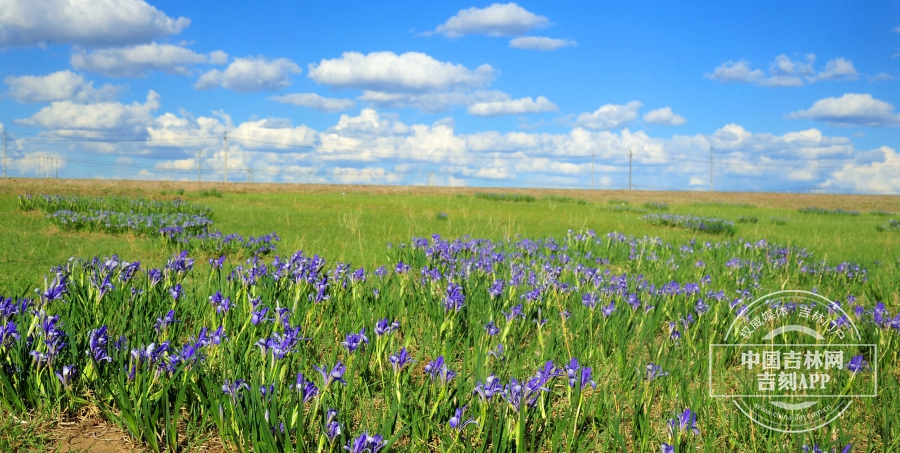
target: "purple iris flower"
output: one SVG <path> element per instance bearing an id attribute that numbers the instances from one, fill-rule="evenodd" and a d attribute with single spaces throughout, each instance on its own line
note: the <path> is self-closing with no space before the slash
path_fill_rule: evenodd
<path id="1" fill-rule="evenodd" d="M 115 347 L 117 351 L 120 351 L 126 347 L 127 347 L 128 340 L 127 339 L 124 335 L 120 335 L 116 340 L 114 344 L 114 348 Z"/>
<path id="2" fill-rule="evenodd" d="M 498 344 L 496 348 L 496 349 L 488 351 L 487 355 L 489 355 L 493 356 L 498 360 L 503 360 L 504 348 L 502 344 Z"/>
<path id="3" fill-rule="evenodd" d="M 323 378 L 323 383 L 322 388 L 327 389 L 331 383 L 337 381 L 347 386 L 347 382 L 342 378 L 346 370 L 346 366 L 339 361 L 338 361 L 329 372 L 325 366 L 320 367 L 316 366 L 312 367 L 319 372 Z"/>
<path id="4" fill-rule="evenodd" d="M 177 370 L 178 365 L 183 364 L 191 364 L 195 363 L 199 360 L 202 361 L 202 357 L 200 354 L 200 345 L 195 343 L 191 344 L 183 344 L 181 351 L 170 356 L 168 363 L 161 361 L 159 365 L 161 370 L 173 373 Z"/>
<path id="5" fill-rule="evenodd" d="M 395 273 L 399 274 L 403 274 L 409 271 L 410 267 L 410 266 L 406 264 L 401 261 L 400 263 L 399 261 L 395 268 Z"/>
<path id="6" fill-rule="evenodd" d="M 567 375 L 569 387 L 574 387 L 576 383 L 579 376 L 579 371 L 581 367 L 577 358 L 573 358 L 564 366 L 564 370 Z"/>
<path id="7" fill-rule="evenodd" d="M 319 390 L 312 381 L 307 380 L 302 373 L 298 373 L 297 375 L 295 388 L 297 389 L 301 396 L 304 403 L 309 401 L 319 394 Z"/>
<path id="8" fill-rule="evenodd" d="M 699 435 L 700 431 L 696 426 L 696 413 L 690 409 L 686 409 L 680 414 L 678 414 L 678 419 L 670 419 L 668 422 L 668 428 L 670 437 L 675 437 L 676 433 L 679 433 L 687 431 L 691 431 L 695 434 Z"/>
<path id="9" fill-rule="evenodd" d="M 74 365 L 67 365 L 62 367 L 61 373 L 59 372 L 55 373 L 57 377 L 63 385 L 64 387 L 69 388 L 72 380 L 77 370 Z"/>
<path id="10" fill-rule="evenodd" d="M 554 362 L 548 360 L 541 369 L 538 370 L 536 374 L 540 381 L 540 385 L 543 387 L 553 378 L 561 375 L 563 371 L 557 368 L 553 363 Z"/>
<path id="11" fill-rule="evenodd" d="M 227 338 L 227 336 L 224 331 L 224 326 L 220 325 L 215 332 L 211 335 L 210 339 L 214 345 L 218 345 Z"/>
<path id="12" fill-rule="evenodd" d="M 473 394 L 478 394 L 482 399 L 482 401 L 489 401 L 494 395 L 503 392 L 503 386 L 499 378 L 492 374 L 487 377 L 484 383 L 480 381 L 477 382 L 473 391 Z"/>
<path id="13" fill-rule="evenodd" d="M 361 267 L 350 274 L 350 279 L 352 283 L 359 282 L 364 282 L 366 281 L 366 277 L 364 268 Z"/>
<path id="14" fill-rule="evenodd" d="M 669 376 L 669 373 L 662 370 L 661 366 L 651 362 L 646 366 L 646 370 L 644 380 L 651 381 L 659 377 Z"/>
<path id="15" fill-rule="evenodd" d="M 450 370 L 445 361 L 443 356 L 439 356 L 434 361 L 430 362 L 424 367 L 424 371 L 430 375 L 432 381 L 439 378 L 442 385 L 445 385 L 456 376 L 456 373 Z"/>
<path id="16" fill-rule="evenodd" d="M 17 330 L 17 325 L 12 321 L 8 321 L 5 326 L 0 325 L 0 346 L 10 344 L 14 341 L 20 341 L 20 336 Z"/>
<path id="17" fill-rule="evenodd" d="M 162 280 L 163 276 L 162 271 L 159 269 L 153 268 L 148 271 L 148 277 L 151 288 L 157 284 Z"/>
<path id="18" fill-rule="evenodd" d="M 709 306 L 705 303 L 703 299 L 699 299 L 695 305 L 695 311 L 699 314 L 697 315 L 701 315 L 703 314 L 709 310 Z"/>
<path id="19" fill-rule="evenodd" d="M 400 323 L 396 321 L 390 323 L 386 317 L 376 322 L 375 328 L 374 330 L 376 335 L 379 336 L 392 333 L 394 331 L 400 328 Z"/>
<path id="20" fill-rule="evenodd" d="M 241 394 L 242 390 L 249 390 L 249 385 L 243 380 L 238 379 L 232 382 L 226 379 L 222 387 L 222 390 L 224 394 L 231 396 L 233 402 L 236 403 L 236 400 L 242 396 Z"/>
<path id="21" fill-rule="evenodd" d="M 369 341 L 365 334 L 365 328 L 362 328 L 359 333 L 350 333 L 345 336 L 345 341 L 341 343 L 347 349 L 349 353 L 353 353 L 364 344 L 368 344 Z"/>
<path id="22" fill-rule="evenodd" d="M 194 260 L 187 257 L 188 253 L 187 250 L 183 251 L 177 256 L 169 260 L 165 266 L 167 270 L 173 271 L 177 273 L 185 273 L 188 271 L 193 269 Z"/>
<path id="23" fill-rule="evenodd" d="M 600 300 L 596 293 L 585 293 L 582 297 L 582 304 L 591 310 L 594 310 L 598 304 Z"/>
<path id="24" fill-rule="evenodd" d="M 495 280 L 491 285 L 489 289 L 489 293 L 491 298 L 493 299 L 499 296 L 503 293 L 504 285 L 504 280 Z"/>
<path id="25" fill-rule="evenodd" d="M 217 314 L 222 315 L 226 314 L 230 309 L 232 305 L 230 298 L 223 297 L 220 291 L 217 291 L 214 295 L 209 297 L 209 301 L 215 308 Z"/>
<path id="26" fill-rule="evenodd" d="M 616 311 L 615 306 L 615 301 L 610 301 L 609 305 L 601 307 L 601 310 L 604 316 L 604 317 L 608 317 L 612 315 L 612 313 Z"/>
<path id="27" fill-rule="evenodd" d="M 208 345 L 211 341 L 208 335 L 208 330 L 206 327 L 202 327 L 198 335 L 196 342 L 200 347 L 204 347 Z"/>
<path id="28" fill-rule="evenodd" d="M 527 407 L 534 406 L 541 391 L 547 391 L 547 388 L 541 387 L 539 378 L 535 377 L 524 383 L 512 378 L 506 386 L 502 394 L 507 401 L 517 412 Z"/>
<path id="29" fill-rule="evenodd" d="M 406 348 L 402 348 L 398 353 L 389 355 L 389 360 L 392 366 L 395 373 L 397 373 L 405 367 L 408 363 L 416 362 L 412 358 L 408 353 Z"/>
<path id="30" fill-rule="evenodd" d="M 263 385 L 259 388 L 261 396 L 265 397 L 270 396 L 274 396 L 275 392 L 275 387 L 274 383 L 269 385 Z"/>
<path id="31" fill-rule="evenodd" d="M 267 318 L 266 315 L 269 310 L 270 309 L 266 307 L 264 307 L 256 311 L 252 311 L 251 316 L 251 324 L 256 325 L 264 321 L 271 321 L 275 318 Z"/>
<path id="32" fill-rule="evenodd" d="M 107 344 L 108 341 L 107 326 L 104 325 L 97 329 L 92 330 L 89 335 L 89 351 L 94 361 L 98 363 L 102 361 L 112 362 L 112 358 L 108 355 Z"/>
<path id="33" fill-rule="evenodd" d="M 258 340 L 255 345 L 261 348 L 262 355 L 265 355 L 271 350 L 275 358 L 280 360 L 290 353 L 294 352 L 300 340 L 310 340 L 300 335 L 300 327 L 299 327 L 285 329 L 284 333 L 273 332 L 270 337 Z"/>
<path id="34" fill-rule="evenodd" d="M 224 262 L 226 258 L 225 256 L 221 256 L 217 259 L 209 258 L 208 262 L 212 269 L 221 269 L 223 266 Z"/>
<path id="35" fill-rule="evenodd" d="M 448 423 L 449 427 L 458 431 L 462 431 L 467 425 L 472 424 L 477 424 L 474 419 L 475 418 L 470 418 L 464 421 L 463 420 L 464 413 L 467 407 L 468 406 L 463 406 L 455 409 L 454 415 L 449 419 Z"/>
<path id="36" fill-rule="evenodd" d="M 869 365 L 862 355 L 857 355 L 852 357 L 848 363 L 846 364 L 846 368 L 853 372 L 854 374 L 863 370 L 864 369 L 869 369 Z"/>
<path id="37" fill-rule="evenodd" d="M 682 335 L 681 334 L 677 329 L 672 328 L 672 330 L 670 334 L 670 339 L 677 342 L 679 341 Z"/>
<path id="38" fill-rule="evenodd" d="M 387 269 L 383 266 L 379 266 L 374 272 L 375 276 L 379 278 L 384 278 L 387 274 Z"/>
<path id="39" fill-rule="evenodd" d="M 674 446 L 666 443 L 662 443 L 661 446 L 661 453 L 675 453 L 675 451 Z"/>
<path id="40" fill-rule="evenodd" d="M 177 322 L 181 322 L 175 318 L 175 310 L 171 310 L 164 316 L 158 318 L 155 324 L 155 328 L 158 334 L 164 330 L 170 325 Z"/>
<path id="41" fill-rule="evenodd" d="M 465 298 L 460 285 L 451 282 L 448 286 L 444 303 L 444 307 L 447 312 L 451 311 L 458 312 L 465 306 Z"/>
<path id="42" fill-rule="evenodd" d="M 349 451 L 351 453 L 361 453 L 365 452 L 376 453 L 382 448 L 384 447 L 384 441 L 381 435 L 370 436 L 367 431 L 358 437 L 350 440 L 344 449 Z"/>
<path id="43" fill-rule="evenodd" d="M 62 276 L 56 278 L 47 289 L 42 293 L 40 295 L 44 303 L 48 303 L 57 300 L 61 300 L 63 295 L 67 293 L 67 276 Z"/>
<path id="44" fill-rule="evenodd" d="M 633 311 L 636 311 L 637 309 L 640 305 L 640 300 L 637 295 L 636 293 L 629 293 L 626 299 L 627 304 L 631 307 Z"/>
<path id="45" fill-rule="evenodd" d="M 596 388 L 596 384 L 592 378 L 592 368 L 583 366 L 581 370 L 581 388 L 583 389 L 585 385 L 590 384 L 592 388 Z"/>
<path id="46" fill-rule="evenodd" d="M 0 318 L 7 320 L 13 316 L 19 314 L 24 313 L 31 304 L 31 299 L 20 299 L 16 302 L 11 298 L 5 298 L 0 297 Z"/>
<path id="47" fill-rule="evenodd" d="M 522 303 L 511 308 L 509 313 L 501 312 L 505 317 L 508 323 L 513 321 L 516 317 L 525 318 Z"/>
<path id="48" fill-rule="evenodd" d="M 326 415 L 326 431 L 325 433 L 331 443 L 341 434 L 341 426 L 336 418 L 339 412 L 332 408 L 327 410 Z"/>
<path id="49" fill-rule="evenodd" d="M 311 294 L 308 297 L 310 301 L 314 301 L 316 303 L 320 303 L 330 299 L 330 295 L 326 294 L 329 285 L 327 276 L 323 276 L 321 280 L 318 280 L 313 283 L 313 288 L 315 292 L 315 295 Z"/>
<path id="50" fill-rule="evenodd" d="M 493 336 L 499 333 L 500 331 L 499 327 L 496 326 L 493 321 L 489 321 L 484 327 L 486 332 L 488 336 Z"/>
<path id="51" fill-rule="evenodd" d="M 97 286 L 98 290 L 99 290 L 98 294 L 98 298 L 102 299 L 104 295 L 110 291 L 115 289 L 114 285 L 110 282 L 110 278 L 111 274 L 106 274 L 102 282 L 98 285 L 94 282 L 92 276 L 92 285 Z"/>
<path id="52" fill-rule="evenodd" d="M 181 284 L 177 284 L 169 290 L 170 295 L 172 296 L 175 301 L 179 300 L 183 293 L 183 289 Z"/>
<path id="53" fill-rule="evenodd" d="M 285 307 L 275 308 L 277 319 L 282 325 L 286 331 L 290 329 L 290 318 L 291 312 L 289 308 Z"/>

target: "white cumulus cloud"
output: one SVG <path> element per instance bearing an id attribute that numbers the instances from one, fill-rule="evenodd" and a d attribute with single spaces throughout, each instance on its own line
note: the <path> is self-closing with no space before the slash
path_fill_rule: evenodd
<path id="1" fill-rule="evenodd" d="M 97 90 L 93 86 L 93 82 L 86 81 L 83 76 L 69 70 L 63 70 L 43 76 L 7 76 L 3 81 L 9 88 L 7 94 L 12 98 L 21 103 L 34 103 L 61 101 L 68 100 L 81 103 L 115 100 L 121 88 L 107 84 Z"/>
<path id="2" fill-rule="evenodd" d="M 516 36 L 524 34 L 534 29 L 545 27 L 551 24 L 550 20 L 546 17 L 538 15 L 528 11 L 515 3 L 501 4 L 495 3 L 485 8 L 479 8 L 473 7 L 462 10 L 437 27 L 434 33 L 442 34 L 448 37 L 458 37 L 468 34 L 482 34 L 490 36 Z"/>
<path id="3" fill-rule="evenodd" d="M 764 76 L 764 72 L 758 69 L 752 70 L 750 67 L 750 63 L 744 60 L 735 62 L 731 61 L 724 63 L 718 67 L 710 74 L 705 74 L 704 77 L 726 83 L 730 82 L 751 83 L 756 81 Z"/>
<path id="4" fill-rule="evenodd" d="M 159 95 L 151 90 L 147 95 L 145 103 L 124 104 L 117 102 L 102 102 L 90 104 L 82 104 L 69 101 L 54 102 L 50 105 L 43 108 L 27 119 L 16 120 L 15 124 L 52 130 L 85 130 L 89 131 L 108 130 L 127 130 L 141 131 L 153 120 L 152 115 L 159 107 Z"/>
<path id="5" fill-rule="evenodd" d="M 273 91 L 290 86 L 290 75 L 300 73 L 301 69 L 290 60 L 285 58 L 269 59 L 262 56 L 257 57 L 237 58 L 223 71 L 217 70 L 211 70 L 205 73 L 200 77 L 195 85 L 196 89 L 203 90 L 221 87 L 240 92 Z"/>
<path id="6" fill-rule="evenodd" d="M 825 70 L 819 73 L 815 77 L 816 80 L 854 80 L 858 77 L 858 73 L 854 67 L 852 62 L 843 58 L 837 58 L 827 62 Z"/>
<path id="7" fill-rule="evenodd" d="M 277 102 L 290 104 L 314 109 L 323 112 L 335 112 L 353 108 L 357 104 L 352 100 L 348 99 L 330 98 L 323 97 L 314 93 L 293 93 L 289 94 L 270 97 L 269 99 Z"/>
<path id="8" fill-rule="evenodd" d="M 608 104 L 591 113 L 583 113 L 579 115 L 576 121 L 576 125 L 582 127 L 590 129 L 601 130 L 616 129 L 638 118 L 637 110 L 643 105 L 638 101 L 632 101 L 624 105 Z"/>
<path id="9" fill-rule="evenodd" d="M 848 163 L 842 168 L 833 172 L 825 182 L 821 184 L 822 187 L 859 192 L 894 194 L 900 193 L 900 171 L 896 170 L 900 167 L 900 157 L 894 149 L 884 146 L 868 153 L 872 157 L 872 162 L 854 162 Z"/>
<path id="10" fill-rule="evenodd" d="M 682 125 L 686 124 L 687 120 L 682 116 L 673 113 L 670 107 L 663 107 L 665 108 L 656 109 L 649 112 L 643 116 L 643 120 L 649 124 L 673 126 Z"/>
<path id="11" fill-rule="evenodd" d="M 808 53 L 803 60 L 793 60 L 785 54 L 777 56 L 769 68 L 768 74 L 759 69 L 752 69 L 750 63 L 745 60 L 735 62 L 731 61 L 722 64 L 711 73 L 703 75 L 704 77 L 726 83 L 730 82 L 747 83 L 770 87 L 797 87 L 820 81 L 838 81 L 855 80 L 859 75 L 852 62 L 844 58 L 835 58 L 827 62 L 824 71 L 817 72 L 814 67 L 816 55 Z"/>
<path id="12" fill-rule="evenodd" d="M 838 98 L 833 97 L 822 99 L 816 102 L 808 109 L 791 113 L 786 117 L 794 119 L 810 119 L 843 126 L 866 126 L 873 127 L 900 126 L 900 114 L 894 113 L 894 106 L 887 102 L 875 99 L 869 94 L 848 93 Z"/>
<path id="13" fill-rule="evenodd" d="M 25 46 L 55 44 L 73 44 L 90 47 L 117 46 L 149 42 L 157 38 L 178 34 L 190 25 L 190 20 L 183 17 L 174 19 L 142 0 L 0 0 L 0 46 Z"/>
<path id="14" fill-rule="evenodd" d="M 490 116 L 513 115 L 531 113 L 536 113 L 558 111 L 558 107 L 542 95 L 535 100 L 530 97 L 511 100 L 511 99 L 501 101 L 479 102 L 468 107 L 468 113 L 472 115 L 485 117 Z"/>
<path id="15" fill-rule="evenodd" d="M 329 85 L 338 88 L 356 88 L 374 91 L 397 92 L 414 92 L 437 91 L 466 87 L 481 86 L 490 82 L 494 76 L 494 69 L 486 63 L 471 71 L 463 65 L 439 61 L 426 54 L 417 52 L 408 52 L 400 55 L 387 51 L 370 53 L 366 55 L 356 52 L 344 52 L 340 58 L 332 59 L 324 59 L 318 64 L 310 64 L 308 76 L 317 83 Z"/>
<path id="16" fill-rule="evenodd" d="M 189 66 L 204 63 L 224 63 L 227 59 L 227 54 L 221 51 L 216 51 L 208 55 L 197 53 L 184 47 L 168 44 L 152 43 L 128 47 L 99 49 L 90 52 L 83 50 L 76 51 L 70 58 L 70 62 L 75 69 L 97 73 L 111 77 L 143 77 L 153 70 L 157 70 L 172 74 L 188 75 L 190 71 Z"/>
<path id="17" fill-rule="evenodd" d="M 526 37 L 518 37 L 511 40 L 509 44 L 510 47 L 514 48 L 530 50 L 549 51 L 568 46 L 577 46 L 577 42 L 569 39 L 559 39 L 546 37 L 532 36 L 528 36 Z"/>
<path id="18" fill-rule="evenodd" d="M 397 93 L 377 91 L 365 91 L 357 99 L 373 106 L 388 108 L 401 108 L 414 107 L 432 113 L 444 111 L 453 106 L 467 106 L 482 102 L 495 102 L 508 100 L 510 96 L 500 91 L 475 89 L 477 90 L 453 90 L 444 92 L 424 93 Z"/>

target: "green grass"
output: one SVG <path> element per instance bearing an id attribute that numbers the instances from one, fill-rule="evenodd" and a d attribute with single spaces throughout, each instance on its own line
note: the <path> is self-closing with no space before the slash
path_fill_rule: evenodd
<path id="1" fill-rule="evenodd" d="M 129 360 L 127 352 L 117 355 L 115 364 L 79 380 L 75 392 L 90 400 L 61 397 L 43 388 L 60 387 L 54 376 L 45 374 L 22 392 L 52 413 L 102 401 L 101 410 L 136 435 L 162 449 L 184 440 L 163 433 L 181 417 L 187 428 L 189 446 L 213 431 L 242 448 L 274 440 L 261 416 L 265 404 L 276 418 L 291 420 L 290 384 L 297 370 L 319 382 L 312 365 L 333 364 L 338 357 L 348 363 L 350 384 L 322 397 L 340 409 L 346 435 L 356 436 L 364 428 L 396 438 L 398 451 L 452 450 L 461 441 L 445 428 L 452 408 L 470 403 L 469 414 L 482 420 L 466 434 L 476 445 L 506 451 L 541 444 L 541 451 L 614 450 L 659 451 L 671 412 L 690 407 L 699 412 L 703 436 L 686 440 L 682 449 L 797 451 L 799 445 L 837 441 L 887 451 L 898 446 L 897 334 L 866 324 L 863 336 L 882 345 L 884 387 L 878 401 L 858 403 L 843 419 L 811 436 L 784 436 L 754 427 L 724 402 L 709 399 L 703 380 L 705 346 L 720 326 L 714 322 L 696 324 L 678 344 L 667 340 L 668 323 L 694 310 L 693 301 L 677 296 L 656 298 L 657 309 L 643 317 L 618 300 L 618 314 L 608 319 L 581 306 L 581 292 L 548 291 L 546 299 L 526 305 L 527 318 L 509 325 L 501 313 L 522 302 L 525 287 L 495 300 L 485 293 L 495 275 L 475 272 L 463 282 L 467 305 L 456 317 L 448 318 L 440 307 L 447 285 L 421 280 L 417 271 L 425 266 L 445 266 L 410 248 L 410 237 L 487 238 L 498 241 L 555 237 L 575 259 L 593 266 L 597 257 L 611 260 L 607 269 L 632 276 L 645 275 L 650 283 L 697 281 L 710 273 L 716 289 L 726 290 L 730 300 L 752 272 L 726 269 L 721 264 L 735 256 L 765 264 L 760 290 L 815 287 L 827 294 L 855 294 L 867 308 L 882 300 L 896 314 L 899 244 L 895 234 L 875 234 L 884 219 L 877 216 L 806 215 L 780 225 L 770 222 L 736 223 L 734 237 L 723 238 L 699 232 L 646 224 L 641 211 L 610 211 L 630 204 L 589 202 L 501 203 L 472 194 L 454 195 L 419 192 L 385 194 L 324 189 L 314 193 L 222 193 L 222 197 L 204 197 L 187 191 L 181 197 L 210 206 L 220 230 L 248 236 L 279 232 L 278 254 L 285 256 L 297 250 L 326 257 L 329 270 L 339 261 L 370 270 L 377 264 L 412 263 L 413 273 L 334 288 L 331 301 L 311 304 L 309 284 L 293 286 L 268 279 L 248 289 L 209 269 L 202 255 L 196 255 L 195 272 L 152 287 L 140 276 L 134 284 L 146 294 L 133 301 L 128 285 L 119 285 L 102 299 L 92 292 L 90 271 L 74 262 L 72 296 L 65 302 L 53 302 L 50 312 L 61 314 L 78 347 L 67 349 L 66 358 L 86 369 L 84 332 L 103 323 L 116 335 L 126 332 L 135 346 L 157 340 L 150 332 L 155 318 L 173 307 L 180 321 L 163 334 L 179 346 L 201 326 L 216 326 L 221 320 L 207 300 L 218 289 L 236 303 L 225 324 L 230 341 L 211 352 L 205 365 L 168 378 L 125 385 L 121 365 Z M 59 231 L 41 213 L 18 211 L 14 194 L 0 196 L 4 233 L 0 239 L 0 296 L 32 295 L 52 266 L 65 263 L 70 256 L 87 258 L 118 253 L 123 260 L 142 259 L 145 269 L 161 266 L 170 255 L 157 241 L 129 235 Z M 548 415 L 536 409 L 528 415 L 528 432 L 508 431 L 521 422 L 500 407 L 480 414 L 470 389 L 488 370 L 505 379 L 527 377 L 544 359 L 565 360 L 574 354 L 593 367 L 599 390 L 586 392 L 583 412 L 567 401 L 581 401 L 581 394 L 546 399 Z M 243 320 L 255 295 L 271 308 L 293 304 L 292 323 L 313 339 L 284 364 L 265 363 L 253 343 L 277 327 L 251 327 Z M 772 266 L 767 249 L 746 248 L 741 240 L 807 248 L 814 255 L 807 263 L 853 261 L 869 268 L 868 282 L 831 273 L 805 274 Z M 667 201 L 670 214 L 731 219 L 745 217 L 777 219 L 796 213 L 796 209 Z M 40 424 L 29 422 L 18 426 L 0 422 L 0 451 L 26 450 L 47 441 Z M 375 361 L 403 345 L 416 357 L 415 371 L 395 384 Z M 460 374 L 446 394 L 421 374 L 422 365 L 442 354 Z M 498 320 L 508 359 L 499 361 L 475 352 L 496 346 L 481 333 L 485 319 Z M 252 386 L 241 405 L 231 405 L 219 390 L 224 379 L 250 378 Z M 337 343 L 365 325 L 372 341 L 361 353 L 349 357 Z M 402 322 L 401 332 L 379 344 L 370 329 L 375 320 L 385 316 Z M 660 363 L 672 374 L 641 391 L 640 370 L 649 361 Z M 634 237 L 639 256 L 653 256 L 645 261 L 631 261 L 629 242 L 607 243 L 605 233 L 615 231 Z M 259 397 L 258 386 L 275 381 L 280 387 L 275 402 Z M 722 319 L 730 313 L 726 300 L 715 305 L 704 319 Z M 596 246 L 574 234 L 594 229 L 605 242 Z M 167 290 L 178 281 L 185 285 L 185 297 L 173 302 Z M 404 401 L 394 402 L 391 384 L 404 388 Z M 511 269 L 498 263 L 495 276 L 509 280 Z M 573 317 L 564 324 L 556 314 L 565 306 Z M 559 279 L 572 285 L 578 278 L 567 270 Z M 645 238 L 658 237 L 676 247 L 668 248 Z M 550 318 L 546 327 L 538 329 L 533 319 Z M 524 257 L 517 264 L 543 270 Z M 495 433 L 488 443 L 475 432 Z M 304 420 L 313 431 L 321 420 Z M 221 421 L 217 416 L 219 404 L 225 407 Z M 128 408 L 130 400 L 145 406 Z M 323 415 L 318 405 L 311 417 Z"/>
<path id="2" fill-rule="evenodd" d="M 504 194 L 480 192 L 475 194 L 475 198 L 494 201 L 515 202 L 528 202 L 528 203 L 536 201 L 535 197 L 530 195 L 512 194 Z"/>
<path id="3" fill-rule="evenodd" d="M 383 259 L 386 244 L 408 242 L 411 235 L 428 236 L 435 233 L 448 237 L 468 235 L 493 239 L 558 235 L 570 230 L 592 229 L 598 232 L 618 231 L 637 236 L 657 236 L 668 241 L 686 240 L 694 236 L 689 232 L 648 225 L 641 219 L 646 210 L 610 211 L 625 201 L 615 200 L 614 205 L 565 203 L 499 203 L 469 195 L 461 196 L 415 194 L 333 193 L 224 193 L 222 198 L 202 197 L 196 192 L 187 192 L 180 197 L 186 201 L 209 206 L 214 214 L 216 229 L 254 237 L 277 231 L 281 238 L 279 251 L 306 250 L 321 254 L 330 260 L 370 266 Z M 102 256 L 117 253 L 136 259 L 161 261 L 166 255 L 156 240 L 129 235 L 59 231 L 39 212 L 18 211 L 16 193 L 0 194 L 0 209 L 4 234 L 0 236 L 0 288 L 20 294 L 37 284 L 50 268 L 73 257 Z M 900 245 L 894 235 L 872 234 L 885 222 L 877 216 L 804 216 L 802 220 L 786 221 L 794 209 L 736 206 L 721 203 L 700 206 L 695 203 L 670 204 L 670 213 L 738 220 L 740 216 L 782 220 L 737 225 L 735 236 L 750 240 L 767 239 L 773 242 L 806 247 L 819 256 L 841 261 L 886 262 L 900 258 Z M 439 218 L 437 213 L 447 213 L 447 219 Z"/>

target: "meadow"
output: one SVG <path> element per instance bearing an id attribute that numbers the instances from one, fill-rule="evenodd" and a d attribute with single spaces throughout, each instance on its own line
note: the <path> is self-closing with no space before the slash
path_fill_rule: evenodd
<path id="1" fill-rule="evenodd" d="M 897 369 L 900 292 L 900 234 L 890 221 L 900 218 L 900 197 L 602 191 L 545 191 L 342 186 L 208 185 L 161 183 L 7 180 L 0 185 L 3 234 L 0 238 L 0 322 L 2 428 L 0 450 L 53 448 L 60 426 L 90 415 L 121 430 L 138 448 L 154 450 L 373 451 L 805 451 L 896 451 L 900 446 L 900 403 Z M 864 339 L 879 345 L 879 356 L 864 359 L 879 366 L 880 389 L 877 397 L 857 402 L 836 423 L 810 433 L 787 435 L 755 426 L 726 401 L 709 397 L 707 346 L 752 298 L 785 287 L 818 291 L 852 313 Z M 41 209 L 23 210 L 18 195 L 43 193 L 117 201 L 123 212 L 138 198 L 154 201 L 136 209 L 185 209 L 208 217 L 179 224 L 207 228 L 182 241 L 93 210 L 109 206 L 81 203 L 88 215 L 60 221 Z M 241 235 L 240 247 L 217 246 L 230 234 Z M 273 247 L 259 248 L 250 238 L 268 237 Z"/>

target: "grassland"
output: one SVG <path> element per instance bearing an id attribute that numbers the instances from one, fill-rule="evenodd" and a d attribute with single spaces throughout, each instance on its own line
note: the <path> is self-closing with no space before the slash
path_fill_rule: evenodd
<path id="1" fill-rule="evenodd" d="M 29 359 L 30 342 L 0 342 L 0 350 L 22 377 L 0 390 L 4 405 L 0 449 L 47 449 L 61 444 L 57 417 L 112 421 L 142 449 L 230 448 L 263 451 L 338 451 L 365 430 L 384 435 L 392 450 L 577 451 L 581 445 L 594 450 L 664 451 L 670 442 L 677 451 L 798 451 L 801 445 L 821 444 L 826 452 L 852 442 L 854 451 L 889 451 L 900 446 L 898 367 L 900 339 L 891 319 L 900 305 L 900 233 L 876 229 L 900 211 L 900 197 L 762 194 L 454 189 L 349 186 L 205 185 L 178 183 L 7 180 L 0 183 L 0 296 L 34 298 L 47 315 L 20 311 L 7 316 L 36 333 L 36 352 L 54 355 L 52 343 L 66 337 L 72 343 L 49 368 Z M 709 398 L 705 385 L 706 348 L 739 307 L 745 290 L 766 292 L 790 286 L 859 298 L 858 320 L 864 339 L 879 344 L 882 390 L 878 398 L 861 403 L 829 428 L 806 435 L 783 436 L 751 425 L 727 403 Z M 281 257 L 303 249 L 284 269 L 294 278 L 273 277 L 276 265 L 232 259 L 221 272 L 205 264 L 207 257 L 197 252 L 194 271 L 179 271 L 171 260 L 160 282 L 143 270 L 133 280 L 115 265 L 72 261 L 64 272 L 71 277 L 65 298 L 34 295 L 33 288 L 46 288 L 50 268 L 77 257 L 120 255 L 123 260 L 142 260 L 145 270 L 163 265 L 173 254 L 152 236 L 60 231 L 40 212 L 22 212 L 16 206 L 16 196 L 25 193 L 182 199 L 211 207 L 216 229 L 250 236 L 278 232 Z M 514 400 L 511 384 L 546 364 L 561 372 L 571 357 L 592 368 L 596 389 L 586 387 L 586 378 L 556 379 L 531 410 Z M 720 235 L 650 224 L 644 217 L 657 212 L 732 220 L 734 235 Z M 480 399 L 472 392 L 494 373 L 507 384 L 501 402 Z M 314 367 L 344 361 L 348 385 L 319 380 Z M 667 436 L 667 420 L 690 407 L 703 433 L 693 436 L 689 423 Z M 339 409 L 343 433 L 326 442 L 326 406 Z M 392 372 L 385 358 L 403 346 L 418 362 Z M 447 422 L 453 411 L 466 406 L 477 424 L 464 431 Z M 298 400 L 293 375 L 303 373 L 319 397 Z M 228 341 L 201 344 L 198 329 L 223 327 Z M 166 340 L 174 346 L 160 363 L 144 345 Z M 77 364 L 80 373 L 71 381 L 52 375 L 62 364 Z M 399 322 L 397 334 L 372 333 L 376 320 Z M 467 236 L 496 242 L 420 242 L 435 233 L 448 240 Z M 656 362 L 669 376 L 649 379 L 642 370 Z M 109 343 L 93 341 L 100 325 L 110 327 Z M 119 334 L 127 335 L 130 350 L 111 345 Z M 422 369 L 446 358 L 442 372 Z M 310 339 L 282 346 L 299 332 Z M 837 263 L 858 262 L 869 274 Z M 562 244 L 578 267 L 557 252 Z M 47 320 L 52 313 L 60 315 L 60 328 Z M 378 265 L 388 265 L 382 274 L 370 272 Z M 329 261 L 321 268 L 313 253 Z M 128 371 L 144 363 L 134 379 Z M 245 393 L 236 379 L 248 379 Z M 490 319 L 497 332 L 482 327 Z M 810 258 L 790 246 L 808 249 Z"/>
<path id="2" fill-rule="evenodd" d="M 106 196 L 111 195 L 170 199 L 180 198 L 212 207 L 218 229 L 250 236 L 279 232 L 281 251 L 303 250 L 324 256 L 331 262 L 344 262 L 369 267 L 383 259 L 387 244 L 407 243 L 411 237 L 439 234 L 445 237 L 469 236 L 496 240 L 518 236 L 537 238 L 563 235 L 569 230 L 592 229 L 599 233 L 616 231 L 637 236 L 655 236 L 667 241 L 683 241 L 695 236 L 690 232 L 645 224 L 643 203 L 669 203 L 669 213 L 717 217 L 736 221 L 736 237 L 804 247 L 823 259 L 864 263 L 892 261 L 900 257 L 900 237 L 875 230 L 889 217 L 867 214 L 872 211 L 900 212 L 900 196 L 685 192 L 544 190 L 492 190 L 498 194 L 532 195 L 538 201 L 526 203 L 497 201 L 475 197 L 485 189 L 247 184 L 211 184 L 120 181 L 70 181 L 15 179 L 0 182 L 0 213 L 3 234 L 0 238 L 0 287 L 19 293 L 38 283 L 36 278 L 71 257 L 104 256 L 115 253 L 135 259 L 161 261 L 168 255 L 152 239 L 125 235 L 62 232 L 48 222 L 40 212 L 22 213 L 16 208 L 16 197 L 23 193 Z M 810 206 L 828 209 L 859 210 L 860 216 L 824 215 L 797 211 Z M 225 194 L 221 197 L 201 197 L 199 191 L 215 188 Z M 754 224 L 737 224 L 739 216 L 756 216 L 760 221 Z M 609 210 L 625 202 L 631 211 Z M 789 219 L 783 226 L 772 222 L 770 218 Z"/>

